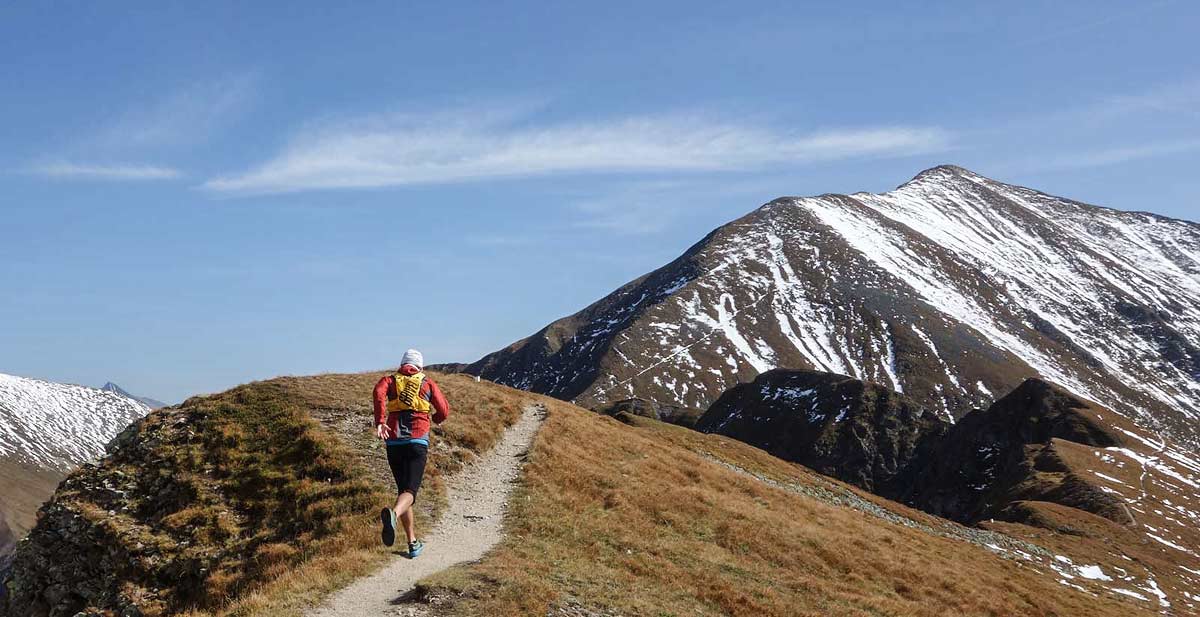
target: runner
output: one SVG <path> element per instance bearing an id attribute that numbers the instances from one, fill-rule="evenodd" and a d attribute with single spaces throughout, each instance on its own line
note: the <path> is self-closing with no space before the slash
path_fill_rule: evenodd
<path id="1" fill-rule="evenodd" d="M 385 441 L 388 462 L 395 480 L 398 496 L 395 505 L 381 511 L 382 541 L 387 546 L 392 546 L 395 541 L 397 518 L 403 526 L 408 542 L 408 558 L 417 558 L 423 549 L 423 543 L 416 538 L 412 508 L 422 480 L 428 454 L 430 421 L 440 424 L 446 420 L 450 412 L 449 404 L 435 382 L 423 373 L 423 355 L 413 348 L 405 352 L 399 369 L 393 375 L 385 376 L 375 385 L 373 398 L 376 436 Z"/>

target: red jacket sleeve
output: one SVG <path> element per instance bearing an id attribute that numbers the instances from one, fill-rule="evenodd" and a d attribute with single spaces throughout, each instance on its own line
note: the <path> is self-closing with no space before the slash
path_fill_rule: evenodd
<path id="1" fill-rule="evenodd" d="M 435 423 L 440 424 L 446 420 L 450 414 L 450 406 L 437 384 L 431 379 L 426 379 L 430 386 L 430 401 L 434 411 L 432 419 Z"/>
<path id="2" fill-rule="evenodd" d="M 374 420 L 376 425 L 385 423 L 388 415 L 386 409 L 388 391 L 392 386 L 393 377 L 385 376 L 378 381 L 374 389 L 373 395 Z"/>

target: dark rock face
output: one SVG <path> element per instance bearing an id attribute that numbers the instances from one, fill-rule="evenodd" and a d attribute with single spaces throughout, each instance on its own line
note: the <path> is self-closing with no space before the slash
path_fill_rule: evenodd
<path id="1" fill-rule="evenodd" d="M 957 416 L 986 407 L 1030 376 L 1039 376 L 1195 448 L 1200 440 L 1200 293 L 1200 224 L 1102 208 L 991 180 L 954 166 L 929 169 L 892 192 L 777 199 L 709 234 L 675 261 L 626 285 L 588 307 L 470 365 L 465 371 L 497 382 L 550 395 L 593 408 L 635 397 L 666 405 L 706 410 L 724 391 L 776 367 L 839 373 L 887 386 L 936 414 Z"/>
<path id="2" fill-rule="evenodd" d="M 710 407 L 697 424 L 698 430 L 725 435 L 757 446 L 781 458 L 798 463 L 886 497 L 900 495 L 913 480 L 913 463 L 927 458 L 932 448 L 951 426 L 909 399 L 883 386 L 840 375 L 810 371 L 774 370 L 760 375 L 753 383 L 741 384 L 729 390 Z"/>
<path id="3" fill-rule="evenodd" d="M 657 420 L 690 428 L 694 427 L 704 411 L 670 405 L 666 405 L 643 399 L 634 398 L 620 401 L 595 409 L 599 413 L 612 416 L 622 413 L 626 413 Z"/>
<path id="4" fill-rule="evenodd" d="M 1003 512 L 1019 501 L 1039 501 L 1057 503 L 1093 513 L 1120 523 L 1130 522 L 1130 515 L 1120 500 L 1102 491 L 1073 473 L 1060 454 L 1065 442 L 1096 448 L 1122 447 L 1130 439 L 1101 420 L 1105 412 L 1114 420 L 1115 415 L 1074 396 L 1060 387 L 1040 379 L 1030 379 L 986 410 L 977 410 L 963 417 L 944 437 L 922 466 L 904 500 L 931 513 L 963 522 L 973 522 L 990 517 L 1003 518 Z"/>

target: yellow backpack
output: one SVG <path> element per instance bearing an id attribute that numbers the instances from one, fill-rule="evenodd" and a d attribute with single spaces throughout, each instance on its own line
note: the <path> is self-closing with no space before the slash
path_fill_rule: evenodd
<path id="1" fill-rule="evenodd" d="M 396 399 L 389 399 L 386 411 L 393 412 L 407 411 L 417 413 L 429 413 L 432 408 L 431 403 L 419 395 L 425 378 L 424 372 L 419 372 L 413 375 L 405 375 L 398 373 L 394 375 L 396 395 Z"/>

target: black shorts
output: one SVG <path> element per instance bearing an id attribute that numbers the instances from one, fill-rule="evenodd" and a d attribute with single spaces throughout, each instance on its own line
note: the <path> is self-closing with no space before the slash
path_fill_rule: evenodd
<path id="1" fill-rule="evenodd" d="M 419 443 L 409 443 L 396 445 L 387 445 L 386 449 L 388 462 L 395 480 L 398 493 L 408 492 L 412 494 L 414 501 L 419 490 L 423 476 L 427 458 L 427 446 Z"/>

